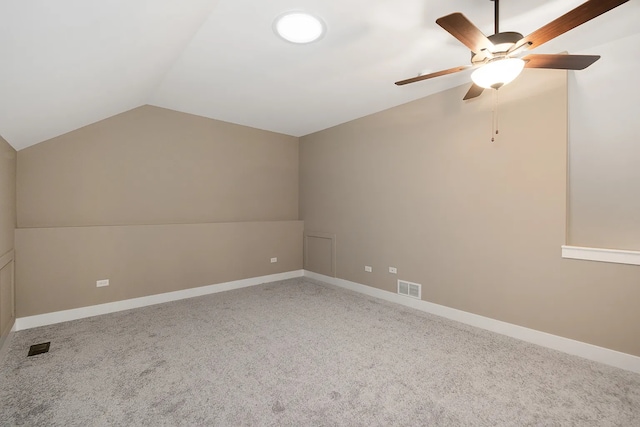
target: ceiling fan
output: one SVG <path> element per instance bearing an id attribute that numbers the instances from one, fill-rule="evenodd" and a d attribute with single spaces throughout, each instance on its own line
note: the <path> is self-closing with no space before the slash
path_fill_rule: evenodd
<path id="1" fill-rule="evenodd" d="M 453 13 L 437 19 L 436 23 L 447 31 L 471 50 L 471 64 L 452 68 L 399 81 L 395 85 L 403 85 L 458 72 L 469 69 L 475 69 L 472 75 L 473 84 L 463 99 L 465 100 L 477 97 L 487 88 L 497 89 L 515 79 L 524 68 L 580 70 L 589 66 L 599 59 L 599 55 L 530 54 L 523 57 L 518 56 L 525 51 L 538 47 L 544 43 L 578 26 L 627 2 L 629 0 L 590 0 L 547 24 L 525 37 L 516 32 L 499 32 L 499 0 L 492 0 L 494 4 L 495 33 L 487 37 L 470 21 L 462 13 Z"/>

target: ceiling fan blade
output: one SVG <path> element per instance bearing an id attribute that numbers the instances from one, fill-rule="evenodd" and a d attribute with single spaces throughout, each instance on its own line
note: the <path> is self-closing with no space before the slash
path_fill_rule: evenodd
<path id="1" fill-rule="evenodd" d="M 454 14 L 447 15 L 436 20 L 437 24 L 447 31 L 471 50 L 472 52 L 477 53 L 485 49 L 492 51 L 494 45 L 478 28 L 461 13 L 452 13 Z"/>
<path id="2" fill-rule="evenodd" d="M 630 0 L 589 0 L 558 18 L 550 22 L 517 42 L 509 51 L 509 54 L 527 44 L 529 49 L 533 49 L 562 34 L 576 27 L 629 1 Z"/>
<path id="3" fill-rule="evenodd" d="M 484 89 L 484 88 L 475 84 L 472 84 L 468 91 L 463 99 L 464 100 L 466 100 L 474 98 L 479 96 L 483 93 Z"/>
<path id="4" fill-rule="evenodd" d="M 532 68 L 556 69 L 577 70 L 581 70 L 586 68 L 601 58 L 599 55 L 578 55 L 556 54 L 531 54 L 521 58 L 526 61 L 525 68 Z"/>
<path id="5" fill-rule="evenodd" d="M 428 74 L 422 75 L 415 77 L 399 81 L 394 84 L 399 86 L 420 81 L 458 72 L 468 69 L 473 67 L 469 65 L 465 66 L 460 66 Z"/>

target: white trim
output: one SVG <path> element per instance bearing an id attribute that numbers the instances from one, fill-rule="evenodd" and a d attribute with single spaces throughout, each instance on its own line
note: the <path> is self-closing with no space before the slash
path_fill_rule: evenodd
<path id="1" fill-rule="evenodd" d="M 562 258 L 605 262 L 635 265 L 640 265 L 640 251 L 609 249 L 600 248 L 580 247 L 564 245 L 562 247 Z"/>
<path id="2" fill-rule="evenodd" d="M 14 328 L 18 331 L 53 324 L 126 310 L 195 297 L 262 284 L 270 282 L 300 277 L 304 275 L 303 269 L 287 272 L 251 278 L 165 293 L 130 299 L 85 307 L 19 318 L 15 320 Z"/>
<path id="3" fill-rule="evenodd" d="M 486 317 L 417 299 L 407 298 L 401 295 L 342 279 L 330 277 L 304 270 L 304 276 L 377 298 L 396 303 L 439 316 L 538 345 L 633 372 L 640 373 L 640 357 L 539 331 Z"/>

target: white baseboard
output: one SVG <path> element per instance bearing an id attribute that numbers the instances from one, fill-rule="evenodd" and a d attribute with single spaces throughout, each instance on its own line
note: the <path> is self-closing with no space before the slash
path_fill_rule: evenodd
<path id="1" fill-rule="evenodd" d="M 562 248 L 562 257 L 564 258 L 594 261 L 623 264 L 636 265 L 640 265 L 640 251 L 623 250 L 598 248 L 582 247 L 563 245 Z"/>
<path id="2" fill-rule="evenodd" d="M 19 318 L 15 320 L 14 328 L 18 331 L 43 326 L 100 315 L 158 304 L 205 295 L 277 281 L 300 277 L 304 275 L 304 270 L 298 270 L 287 272 L 257 277 L 228 282 L 148 296 L 113 302 L 91 306 Z"/>
<path id="3" fill-rule="evenodd" d="M 410 298 L 362 284 L 338 278 L 323 275 L 304 270 L 304 276 L 350 290 L 388 301 L 396 303 L 439 316 L 538 345 L 633 372 L 640 373 L 640 357 L 539 331 L 467 312 L 417 299 Z"/>
<path id="4" fill-rule="evenodd" d="M 319 274 L 304 270 L 287 272 L 211 285 L 97 305 L 26 317 L 16 319 L 11 332 L 126 310 L 210 294 L 304 276 L 377 298 L 399 304 L 466 324 L 580 357 L 630 371 L 640 373 L 640 357 L 520 326 L 421 300 L 410 298 L 362 284 Z M 5 340 L 3 347 L 6 348 L 9 340 Z"/>

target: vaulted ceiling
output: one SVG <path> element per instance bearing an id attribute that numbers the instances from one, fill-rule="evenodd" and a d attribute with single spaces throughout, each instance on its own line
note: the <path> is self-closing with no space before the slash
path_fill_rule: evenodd
<path id="1" fill-rule="evenodd" d="M 426 71 L 434 71 L 468 63 L 469 51 L 434 22 L 438 17 L 460 10 L 486 34 L 493 33 L 493 3 L 489 0 L 115 0 L 94 1 L 78 0 L 0 0 L 0 135 L 18 150 L 136 107 L 148 104 L 296 136 L 301 136 L 468 82 L 469 71 L 397 88 L 393 82 Z M 633 0 L 541 47 L 537 52 L 550 53 L 562 52 L 600 54 L 606 62 L 606 53 L 589 49 L 639 33 L 640 2 Z M 585 0 L 502 0 L 501 5 L 501 30 L 529 33 L 580 4 Z M 321 40 L 304 46 L 288 43 L 276 36 L 272 28 L 275 17 L 289 10 L 306 10 L 319 16 L 327 23 L 327 33 Z M 639 46 L 628 46 L 636 65 Z"/>

